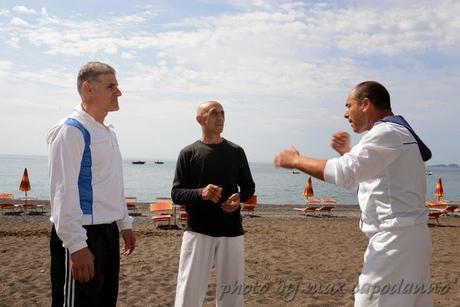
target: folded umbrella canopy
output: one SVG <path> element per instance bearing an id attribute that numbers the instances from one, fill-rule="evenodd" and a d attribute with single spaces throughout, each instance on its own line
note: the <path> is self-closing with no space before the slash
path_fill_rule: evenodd
<path id="1" fill-rule="evenodd" d="M 23 175 L 19 188 L 19 190 L 25 192 L 25 204 L 27 204 L 27 192 L 31 190 L 31 187 L 28 174 L 27 168 L 25 168 L 24 171 Z"/>
<path id="2" fill-rule="evenodd" d="M 441 178 L 439 178 L 437 182 L 435 187 L 434 196 L 438 198 L 438 202 L 444 195 L 443 190 L 443 186 Z"/>
<path id="3" fill-rule="evenodd" d="M 311 176 L 309 176 L 307 182 L 305 183 L 304 190 L 304 195 L 307 200 L 309 198 L 307 197 L 312 197 L 314 196 L 314 192 L 313 189 Z"/>

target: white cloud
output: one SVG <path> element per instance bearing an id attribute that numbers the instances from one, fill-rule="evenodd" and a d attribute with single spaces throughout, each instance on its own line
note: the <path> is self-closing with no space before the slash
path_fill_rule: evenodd
<path id="1" fill-rule="evenodd" d="M 18 17 L 14 17 L 10 20 L 9 24 L 13 26 L 17 26 L 22 27 L 29 26 L 29 23 L 26 21 Z"/>
<path id="2" fill-rule="evenodd" d="M 203 17 L 191 17 L 166 24 L 154 19 L 160 10 L 156 8 L 141 9 L 139 13 L 120 15 L 108 15 L 98 18 L 56 16 L 45 8 L 40 14 L 25 16 L 0 16 L 6 24 L 0 28 L 0 43 L 6 51 L 31 58 L 40 54 L 41 62 L 34 67 L 15 60 L 0 62 L 1 88 L 10 105 L 40 106 L 58 113 L 53 103 L 59 101 L 63 106 L 79 98 L 75 93 L 75 74 L 80 64 L 92 59 L 110 62 L 119 69 L 118 76 L 123 93 L 122 102 L 124 115 L 120 115 L 117 127 L 129 131 L 124 140 L 133 153 L 139 149 L 130 136 L 139 131 L 151 129 L 149 119 L 153 117 L 160 128 L 168 126 L 167 135 L 178 135 L 181 145 L 191 134 L 182 132 L 197 128 L 192 118 L 183 112 L 192 112 L 198 102 L 208 99 L 221 100 L 228 111 L 230 124 L 226 133 L 252 145 L 247 148 L 253 159 L 266 160 L 274 145 L 264 143 L 267 135 L 272 135 L 278 144 L 292 145 L 300 139 L 309 139 L 324 135 L 329 136 L 331 130 L 348 128 L 342 117 L 342 108 L 347 91 L 355 84 L 366 79 L 381 80 L 390 90 L 397 110 L 410 114 L 419 128 L 430 122 L 433 114 L 442 121 L 460 111 L 450 100 L 460 81 L 457 49 L 460 43 L 460 4 L 450 1 L 423 2 L 387 6 L 366 2 L 349 5 L 328 3 L 265 1 L 231 1 L 239 10 Z M 450 107 L 448 114 L 439 108 L 432 112 L 417 112 L 415 108 L 433 109 L 436 104 Z M 142 116 L 145 121 L 128 122 L 123 119 L 125 114 Z M 169 128 L 170 118 L 176 119 L 174 127 Z M 15 22 L 7 24 L 11 17 L 18 18 Z M 178 145 L 168 143 L 164 150 Z M 442 69 L 430 57 L 436 58 Z M 252 131 L 249 136 L 240 131 Z"/>
<path id="3" fill-rule="evenodd" d="M 5 72 L 11 69 L 13 65 L 14 64 L 10 61 L 4 61 L 0 60 L 0 73 Z"/>
<path id="4" fill-rule="evenodd" d="M 438 5 L 419 5 L 402 9 L 397 7 L 383 11 L 368 8 L 344 10 L 330 15 L 328 19 L 341 20 L 335 24 L 337 30 L 335 34 L 338 48 L 351 52 L 366 55 L 381 54 L 391 56 L 409 53 L 417 54 L 433 50 L 442 50 L 460 44 L 460 24 L 454 16 L 460 13 L 460 3 L 452 3 L 452 5 L 447 5 L 437 1 Z"/>
<path id="5" fill-rule="evenodd" d="M 5 45 L 6 44 L 10 47 L 15 49 L 19 49 L 20 48 L 19 41 L 20 43 L 20 38 L 18 37 L 11 37 L 5 41 Z"/>
<path id="6" fill-rule="evenodd" d="M 259 9 L 268 10 L 274 9 L 275 7 L 279 7 L 279 1 L 271 0 L 227 0 L 225 1 L 234 6 L 249 10 Z"/>
<path id="7" fill-rule="evenodd" d="M 126 23 L 141 23 L 145 21 L 145 19 L 143 16 L 139 15 L 130 15 L 126 16 L 123 16 L 114 18 L 113 21 L 116 22 L 123 24 Z"/>
<path id="8" fill-rule="evenodd" d="M 186 48 L 211 48 L 208 53 L 218 49 L 222 51 L 229 50 L 233 53 L 266 55 L 276 57 L 297 54 L 305 57 L 322 55 L 342 50 L 352 55 L 372 56 L 376 55 L 393 56 L 454 48 L 460 44 L 460 22 L 456 17 L 460 12 L 460 3 L 436 2 L 430 9 L 423 5 L 405 8 L 394 8 L 383 11 L 367 7 L 348 9 L 329 9 L 317 6 L 310 8 L 300 3 L 289 2 L 276 5 L 270 2 L 256 0 L 248 3 L 252 9 L 244 13 L 216 17 L 190 18 L 175 24 L 169 29 L 162 30 L 146 28 L 141 32 L 134 27 L 135 24 L 148 22 L 146 16 L 158 14 L 149 11 L 138 14 L 112 17 L 96 21 L 62 19 L 55 16 L 45 15 L 36 19 L 34 24 L 15 16 L 9 23 L 14 26 L 31 26 L 35 28 L 24 33 L 32 43 L 48 48 L 48 53 L 74 55 L 91 54 L 102 51 L 110 54 L 120 50 L 124 52 L 151 48 L 161 51 L 172 48 L 172 53 L 179 53 Z M 269 11 L 258 10 L 260 6 L 268 6 L 273 9 Z M 178 30 L 173 28 L 182 28 L 188 30 Z M 110 42 L 110 49 L 105 42 Z M 178 54 L 177 61 L 182 57 Z"/>
<path id="9" fill-rule="evenodd" d="M 114 46 L 107 46 L 104 50 L 105 53 L 108 54 L 116 54 L 118 52 L 118 48 Z M 110 45 L 109 43 L 108 45 Z"/>
<path id="10" fill-rule="evenodd" d="M 127 52 L 122 52 L 121 55 L 122 59 L 129 60 L 135 59 L 137 57 L 131 53 Z"/>
<path id="11" fill-rule="evenodd" d="M 38 13 L 33 9 L 30 9 L 24 6 L 15 6 L 13 9 L 14 12 L 21 14 L 34 14 Z"/>

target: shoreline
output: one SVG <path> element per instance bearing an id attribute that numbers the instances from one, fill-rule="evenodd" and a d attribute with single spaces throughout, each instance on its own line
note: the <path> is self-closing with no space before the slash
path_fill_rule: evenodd
<path id="1" fill-rule="evenodd" d="M 277 218 L 305 218 L 302 212 L 294 210 L 294 208 L 301 208 L 305 207 L 305 204 L 298 204 L 294 205 L 290 204 L 285 204 L 281 205 L 277 204 L 257 204 L 253 213 L 254 217 Z M 335 207 L 333 211 L 332 217 L 352 217 L 359 218 L 360 214 L 360 209 L 358 204 L 334 204 Z M 151 215 L 149 208 L 150 202 L 133 202 L 137 207 L 134 217 L 138 219 L 149 218 Z M 42 206 L 44 213 L 38 216 L 50 216 L 50 201 L 41 199 L 42 200 L 28 200 L 27 203 L 33 205 Z M 5 203 L 12 203 L 18 205 L 24 204 L 24 200 L 16 199 L 6 201 L 1 199 L 0 204 Z M 27 213 L 23 213 L 16 216 L 27 216 Z M 242 215 L 245 215 L 242 210 Z"/>

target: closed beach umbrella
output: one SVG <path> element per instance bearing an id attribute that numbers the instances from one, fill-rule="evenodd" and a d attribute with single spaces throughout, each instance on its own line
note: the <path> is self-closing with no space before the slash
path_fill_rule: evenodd
<path id="1" fill-rule="evenodd" d="M 435 187 L 434 196 L 438 198 L 438 201 L 444 196 L 443 189 L 442 181 L 440 177 L 437 182 Z"/>
<path id="2" fill-rule="evenodd" d="M 305 183 L 304 190 L 304 195 L 308 200 L 308 197 L 312 197 L 314 196 L 314 192 L 313 189 L 311 176 L 309 176 L 307 182 Z"/>
<path id="3" fill-rule="evenodd" d="M 29 180 L 27 168 L 25 168 L 24 171 L 23 175 L 19 188 L 19 190 L 25 192 L 25 202 L 27 205 L 27 191 L 30 191 L 31 189 L 30 181 Z"/>

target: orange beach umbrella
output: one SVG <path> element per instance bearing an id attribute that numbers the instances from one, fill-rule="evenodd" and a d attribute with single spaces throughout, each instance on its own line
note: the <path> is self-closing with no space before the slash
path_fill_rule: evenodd
<path id="1" fill-rule="evenodd" d="M 309 176 L 307 182 L 305 183 L 304 190 L 304 195 L 306 198 L 315 196 L 314 195 L 314 193 L 313 189 L 311 176 Z"/>
<path id="2" fill-rule="evenodd" d="M 19 190 L 25 192 L 25 202 L 27 205 L 27 192 L 31 190 L 31 187 L 28 175 L 27 167 L 26 169 L 25 167 L 23 175 L 19 188 Z"/>
<path id="3" fill-rule="evenodd" d="M 438 198 L 438 201 L 444 196 L 443 189 L 442 181 L 440 177 L 437 182 L 435 187 L 434 196 Z"/>

